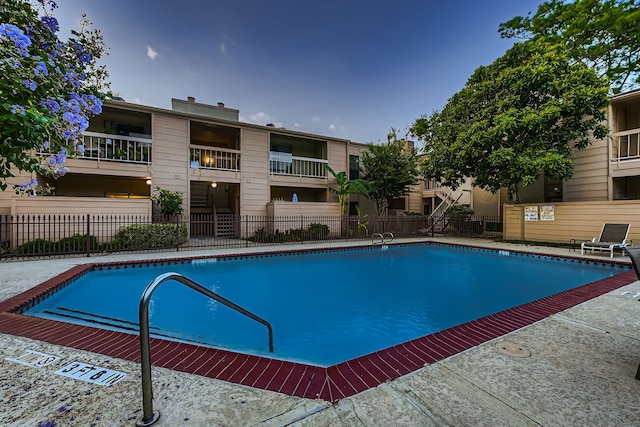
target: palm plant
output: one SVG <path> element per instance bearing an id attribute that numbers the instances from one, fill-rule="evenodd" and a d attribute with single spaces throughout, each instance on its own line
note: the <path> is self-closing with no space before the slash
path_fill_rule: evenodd
<path id="1" fill-rule="evenodd" d="M 337 188 L 331 188 L 331 191 L 338 195 L 341 213 L 341 217 L 344 217 L 350 194 L 359 194 L 366 193 L 367 188 L 365 182 L 358 179 L 348 180 L 347 175 L 344 171 L 337 173 L 326 163 L 324 167 L 336 180 Z"/>

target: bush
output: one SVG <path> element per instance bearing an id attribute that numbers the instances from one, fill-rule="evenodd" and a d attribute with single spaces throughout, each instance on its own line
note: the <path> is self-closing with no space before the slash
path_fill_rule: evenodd
<path id="1" fill-rule="evenodd" d="M 308 229 L 309 235 L 309 239 L 314 240 L 319 240 L 326 239 L 329 235 L 329 226 L 325 224 L 311 223 Z"/>
<path id="2" fill-rule="evenodd" d="M 87 249 L 87 235 L 76 234 L 69 237 L 63 238 L 57 241 L 51 241 L 43 239 L 36 239 L 18 246 L 15 253 L 22 254 L 33 254 L 56 253 L 62 253 L 85 252 Z M 97 240 L 97 236 L 89 236 L 89 250 L 97 250 L 99 246 Z"/>
<path id="3" fill-rule="evenodd" d="M 449 218 L 470 219 L 471 216 L 473 216 L 474 212 L 469 206 L 457 204 L 453 204 L 446 212 L 446 213 Z"/>
<path id="4" fill-rule="evenodd" d="M 86 251 L 87 247 L 87 235 L 76 234 L 76 235 L 61 239 L 57 242 L 53 244 L 56 252 L 64 252 L 66 253 L 71 252 Z M 89 250 L 97 250 L 99 246 L 96 236 L 89 236 Z"/>
<path id="5" fill-rule="evenodd" d="M 183 212 L 183 196 L 181 192 L 175 192 L 157 187 L 152 195 L 152 199 L 157 205 L 163 215 L 171 216 L 176 215 L 181 215 Z"/>
<path id="6" fill-rule="evenodd" d="M 54 242 L 49 241 L 44 239 L 36 239 L 29 242 L 23 244 L 17 247 L 16 253 L 21 254 L 32 254 L 47 253 L 52 251 L 51 248 Z"/>
<path id="7" fill-rule="evenodd" d="M 307 228 L 293 229 L 282 232 L 276 230 L 274 234 L 267 233 L 264 228 L 258 229 L 253 236 L 249 238 L 250 242 L 269 243 L 294 242 L 297 241 L 320 240 L 325 239 L 329 236 L 329 226 L 324 224 L 312 223 Z"/>
<path id="8" fill-rule="evenodd" d="M 115 237 L 112 246 L 116 248 L 138 249 L 159 248 L 174 247 L 187 242 L 187 226 L 184 224 L 162 224 L 154 223 L 152 224 L 137 224 L 121 227 Z"/>

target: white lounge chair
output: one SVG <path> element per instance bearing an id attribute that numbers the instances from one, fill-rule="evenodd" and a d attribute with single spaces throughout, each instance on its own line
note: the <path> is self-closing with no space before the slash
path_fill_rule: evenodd
<path id="1" fill-rule="evenodd" d="M 626 240 L 629 232 L 630 224 L 611 224 L 605 223 L 598 238 L 594 238 L 591 242 L 583 242 L 581 245 L 581 254 L 584 254 L 585 250 L 598 251 L 603 251 L 601 252 L 610 251 L 610 257 L 613 258 L 615 249 L 622 249 L 627 245 Z"/>

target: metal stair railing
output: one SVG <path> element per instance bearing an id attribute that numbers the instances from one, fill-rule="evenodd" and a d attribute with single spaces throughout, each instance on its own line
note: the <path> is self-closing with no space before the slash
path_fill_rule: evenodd
<path id="1" fill-rule="evenodd" d="M 177 273 L 170 272 L 157 276 L 147 287 L 141 297 L 139 307 L 140 341 L 142 380 L 143 408 L 143 414 L 138 420 L 136 426 L 149 426 L 156 422 L 160 416 L 159 410 L 154 412 L 152 398 L 153 398 L 151 374 L 151 358 L 149 324 L 149 312 L 148 308 L 151 297 L 158 286 L 164 282 L 170 280 L 174 280 L 232 309 L 266 326 L 268 331 L 269 347 L 269 351 L 273 353 L 273 332 L 271 324 L 265 320 L 234 303 L 197 283 L 187 277 Z"/>
<path id="2" fill-rule="evenodd" d="M 431 215 L 426 219 L 430 220 L 437 215 L 437 217 L 433 220 L 431 224 L 427 230 L 427 232 L 434 232 L 435 227 L 438 223 L 442 222 L 443 226 L 442 225 L 442 230 L 444 230 L 448 224 L 446 220 L 446 214 L 451 207 L 456 204 L 463 194 L 461 192 L 456 199 L 445 208 L 442 212 L 437 212 L 440 208 L 445 202 L 444 200 L 439 204 Z"/>

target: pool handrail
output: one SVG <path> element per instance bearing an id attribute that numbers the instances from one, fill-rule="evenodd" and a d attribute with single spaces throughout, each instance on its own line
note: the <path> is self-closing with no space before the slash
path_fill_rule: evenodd
<path id="1" fill-rule="evenodd" d="M 395 237 L 392 232 L 384 232 L 382 233 L 373 233 L 372 236 L 372 243 L 375 244 L 384 244 L 386 243 L 385 238 L 385 236 L 389 236 L 390 238 L 389 242 L 393 241 Z M 374 240 L 377 235 L 379 237 L 381 241 L 377 242 Z"/>
<path id="2" fill-rule="evenodd" d="M 273 353 L 273 330 L 270 323 L 229 300 L 206 288 L 185 276 L 174 272 L 169 272 L 157 276 L 146 288 L 141 297 L 139 305 L 140 345 L 142 380 L 143 408 L 143 414 L 136 423 L 137 426 L 145 427 L 153 424 L 159 419 L 160 415 L 159 411 L 154 411 L 152 399 L 151 360 L 150 338 L 149 327 L 149 312 L 148 308 L 151 297 L 158 286 L 164 282 L 170 280 L 174 280 L 254 320 L 266 326 L 268 330 L 269 340 L 269 351 Z"/>

